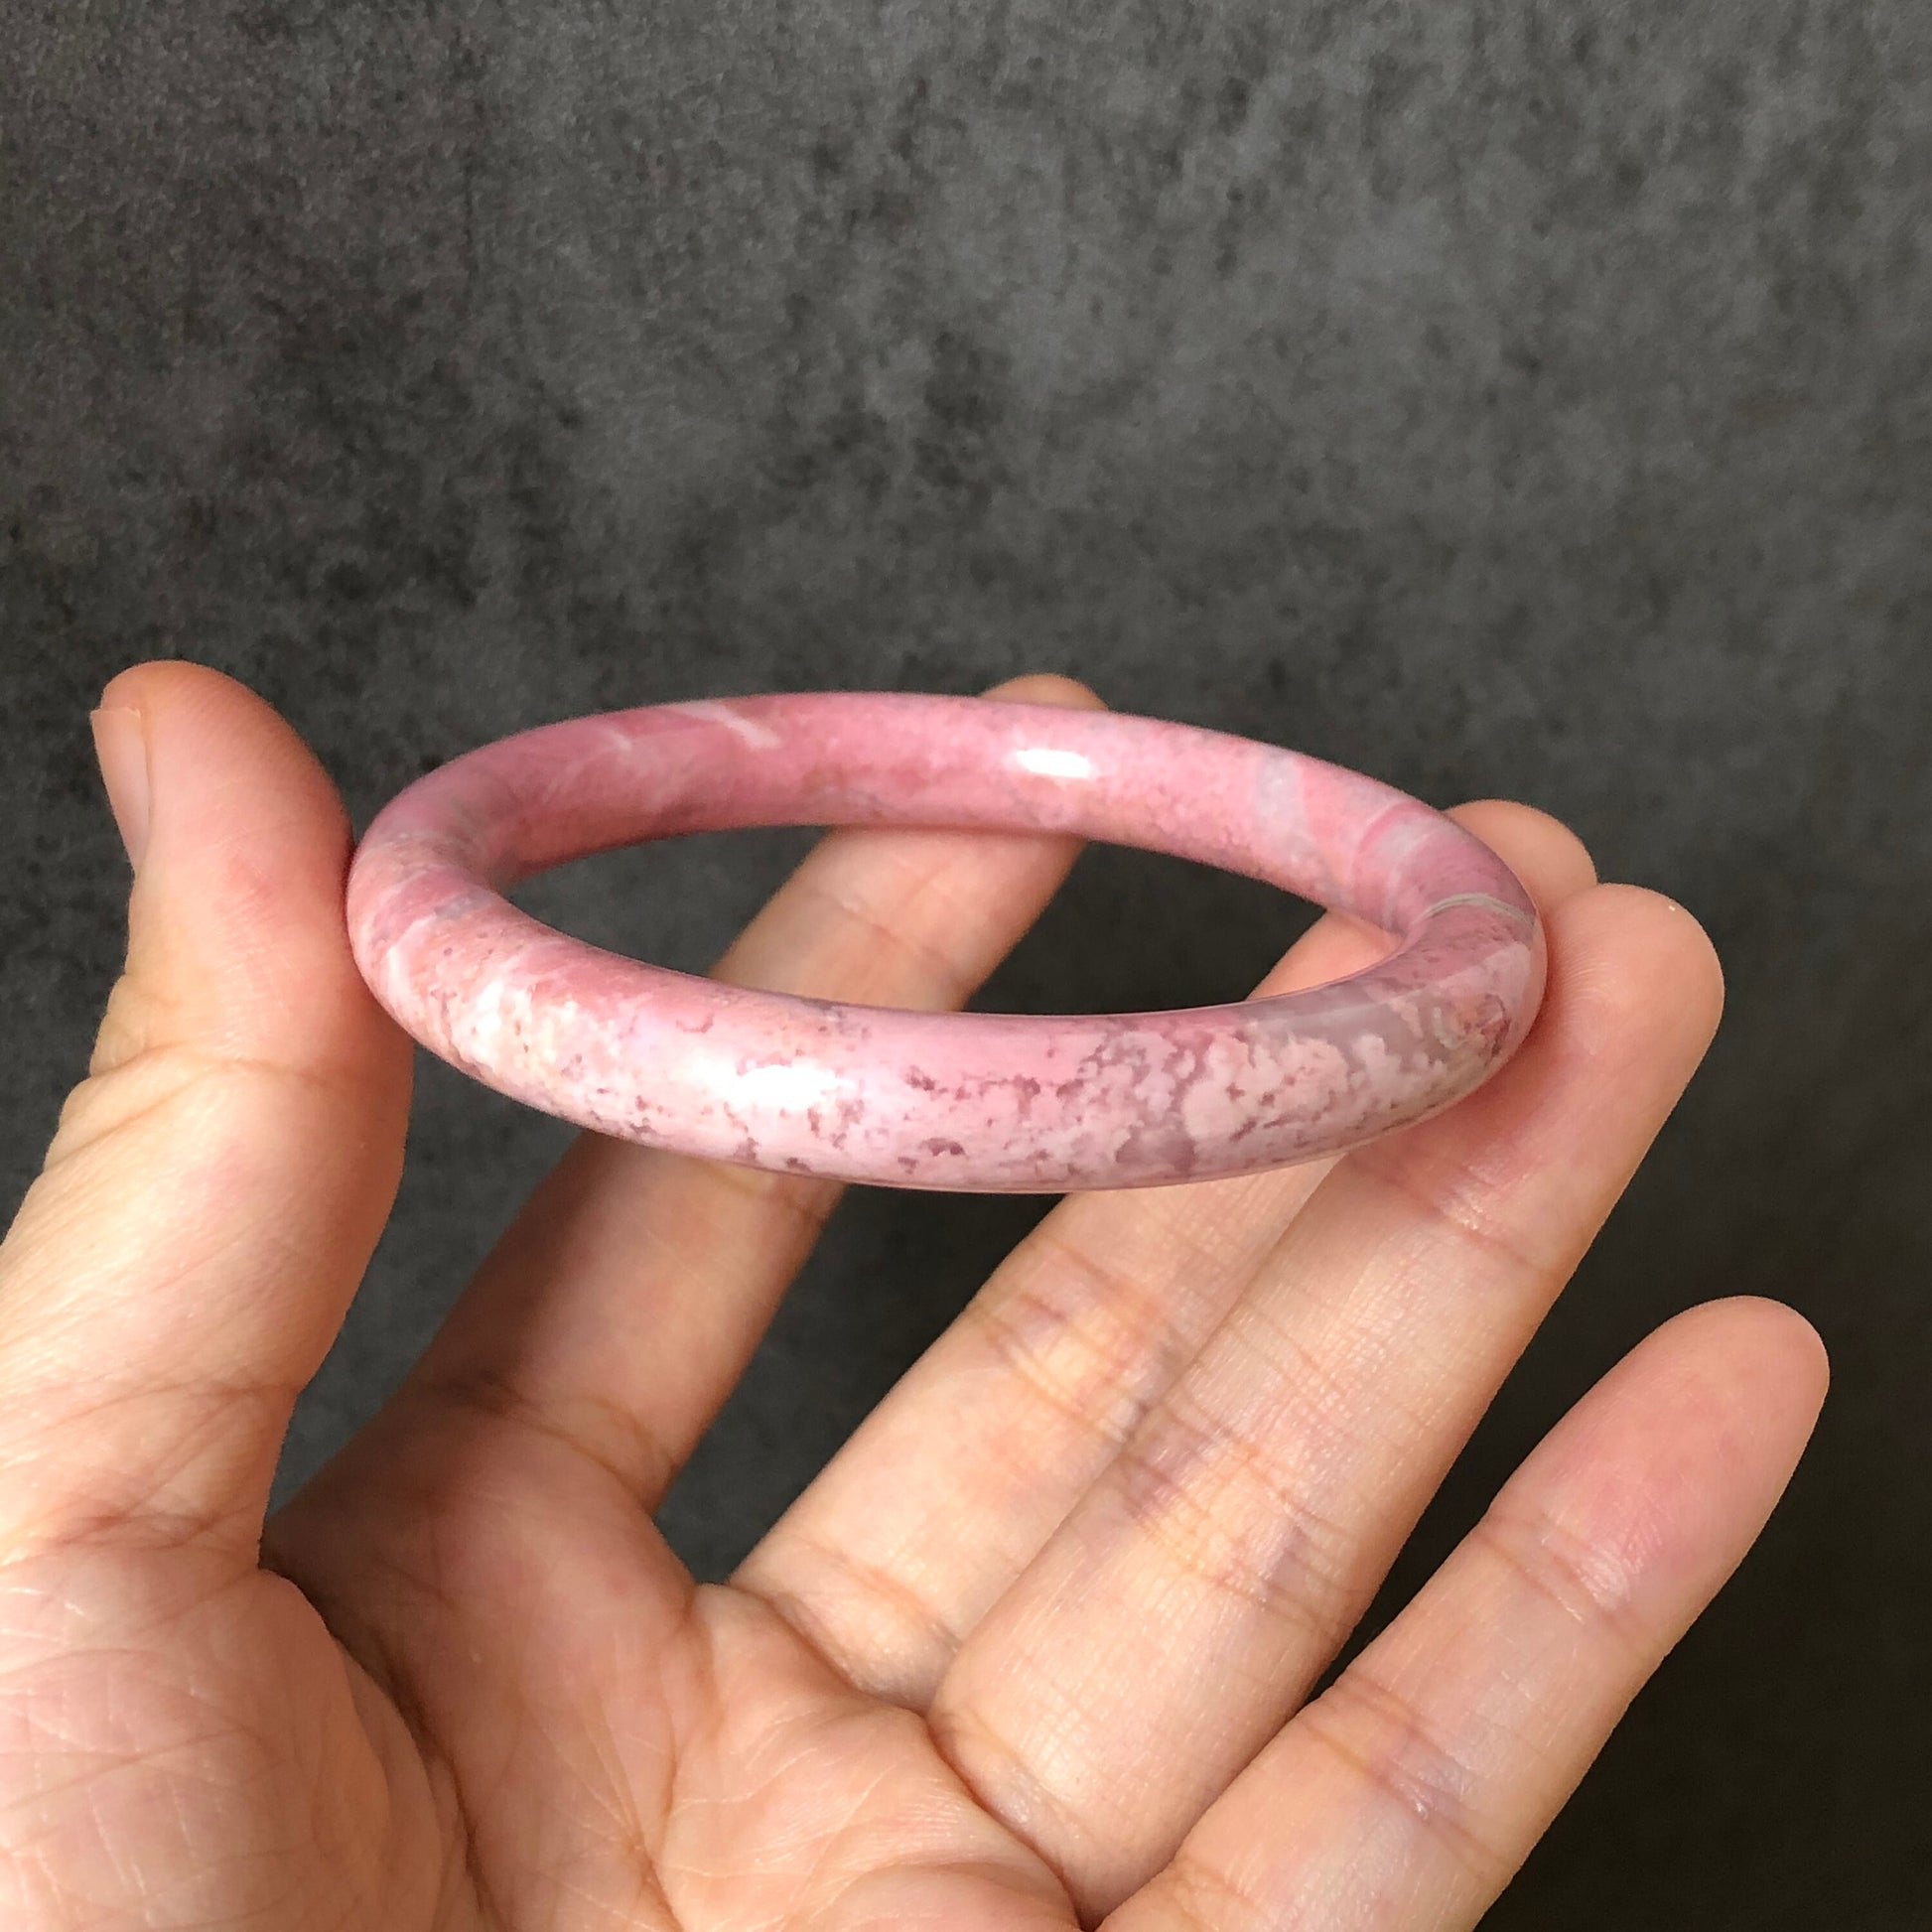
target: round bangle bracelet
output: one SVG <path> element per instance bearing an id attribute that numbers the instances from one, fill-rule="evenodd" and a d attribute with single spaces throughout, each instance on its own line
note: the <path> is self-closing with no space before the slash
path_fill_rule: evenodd
<path id="1" fill-rule="evenodd" d="M 1525 889 L 1489 848 L 1428 805 L 1360 773 L 1256 740 L 1143 716 L 955 695 L 821 691 L 663 704 L 553 723 L 468 752 L 405 788 L 372 821 L 350 865 L 345 904 L 355 960 L 378 1001 L 419 1042 L 499 1092 L 603 1134 L 737 1164 L 909 1188 L 1034 1192 L 1140 1186 L 1253 1172 L 1328 1155 L 1444 1110 L 1513 1054 L 1541 1003 L 1546 961 L 1543 932 Z M 1398 936 L 1394 951 L 1365 970 L 1314 987 L 1231 1004 L 1157 1012 L 1042 1016 L 913 1011 L 780 995 L 644 964 L 561 934 L 502 897 L 520 879 L 599 851 L 698 830 L 858 823 L 1045 830 L 1164 852 L 1268 882 Z"/>

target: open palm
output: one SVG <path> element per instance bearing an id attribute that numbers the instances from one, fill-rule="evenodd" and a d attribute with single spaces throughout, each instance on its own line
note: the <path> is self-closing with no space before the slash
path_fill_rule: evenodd
<path id="1" fill-rule="evenodd" d="M 1120 1931 L 1468 1927 L 1510 1877 L 1643 1680 L 1744 1553 L 1792 1468 L 1824 1391 L 1819 1343 L 1790 1311 L 1744 1299 L 1692 1310 L 1649 1338 L 1568 1416 L 1415 1601 L 1318 1696 L 1311 1695 L 1448 1466 L 1608 1211 L 1707 1046 L 1722 1002 L 1719 968 L 1695 920 L 1652 893 L 1599 884 L 1574 836 L 1529 808 L 1492 802 L 1459 811 L 1538 895 L 1551 936 L 1551 988 L 1530 1040 L 1493 1081 L 1449 1112 L 1341 1159 L 1253 1176 L 1065 1198 L 1047 1215 L 725 1587 L 694 1586 L 650 1515 L 744 1365 L 841 1188 L 582 1135 L 512 1223 L 426 1356 L 375 1422 L 264 1528 L 271 1473 L 295 1396 L 332 1341 L 394 1197 L 408 1109 L 411 1045 L 361 987 L 342 922 L 349 828 L 327 774 L 267 705 L 216 672 L 160 662 L 120 674 L 102 704 L 139 713 L 152 791 L 130 911 L 130 951 L 93 1058 L 0 1254 L 0 1920 L 13 1932 L 197 1926 L 356 1932 L 1108 1927 Z M 1078 851 L 1066 836 L 855 828 L 828 835 L 715 969 L 738 983 L 874 1005 L 958 1007 L 1035 919 Z M 1331 914 L 1264 982 L 1276 992 L 1353 970 L 1387 942 Z M 999 695 L 1094 705 L 1067 679 L 1031 678 Z M 142 757 L 130 717 L 106 717 L 104 758 Z"/>

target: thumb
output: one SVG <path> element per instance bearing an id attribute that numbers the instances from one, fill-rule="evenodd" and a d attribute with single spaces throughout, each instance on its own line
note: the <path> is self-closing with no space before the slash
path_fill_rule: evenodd
<path id="1" fill-rule="evenodd" d="M 349 950 L 342 905 L 351 829 L 333 782 L 290 725 L 242 684 L 202 666 L 157 660 L 111 679 L 93 721 L 104 780 L 134 863 L 125 968 L 111 994 L 84 1081 L 68 1097 L 44 1166 L 0 1248 L 0 1555 L 129 1527 L 147 1540 L 213 1535 L 252 1555 L 292 1403 L 331 1343 L 390 1208 L 400 1171 L 410 1089 L 411 1044 L 365 991 Z"/>

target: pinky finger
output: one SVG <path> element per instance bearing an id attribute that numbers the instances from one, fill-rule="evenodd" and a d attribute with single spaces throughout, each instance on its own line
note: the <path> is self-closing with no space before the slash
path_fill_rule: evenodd
<path id="1" fill-rule="evenodd" d="M 1251 1932 L 1308 1927 L 1329 1932 L 1445 1932 L 1474 1926 L 1548 1827 L 1644 1682 L 1744 1556 L 1786 1484 L 1823 1402 L 1827 1369 L 1819 1338 L 1798 1314 L 1773 1303 L 1741 1298 L 1693 1309 L 1648 1337 L 1571 1412 L 1506 1485 L 1482 1521 L 1391 1626 L 1272 1741 L 1199 1821 L 1169 1866 L 1106 1920 L 1106 1932 Z"/>

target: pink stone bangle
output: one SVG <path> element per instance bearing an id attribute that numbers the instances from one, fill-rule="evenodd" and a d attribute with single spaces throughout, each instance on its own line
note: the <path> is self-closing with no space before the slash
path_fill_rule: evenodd
<path id="1" fill-rule="evenodd" d="M 1029 1192 L 1136 1186 L 1260 1171 L 1338 1151 L 1440 1111 L 1481 1083 L 1516 1049 L 1545 986 L 1545 939 L 1527 892 L 1489 848 L 1430 807 L 1365 775 L 1259 741 L 1137 715 L 949 695 L 811 691 L 657 705 L 556 723 L 481 747 L 432 771 L 390 800 L 361 839 L 347 880 L 346 909 L 355 958 L 375 997 L 415 1039 L 499 1092 L 603 1134 L 742 1165 L 912 1188 Z M 517 909 L 501 895 L 522 878 L 596 852 L 686 832 L 759 826 L 859 824 L 1049 830 L 1167 853 L 1266 881 L 1399 936 L 1391 954 L 1352 976 L 1271 998 L 1166 1012 L 1051 1016 L 919 1012 L 772 994 L 641 963 L 565 936 Z"/>

